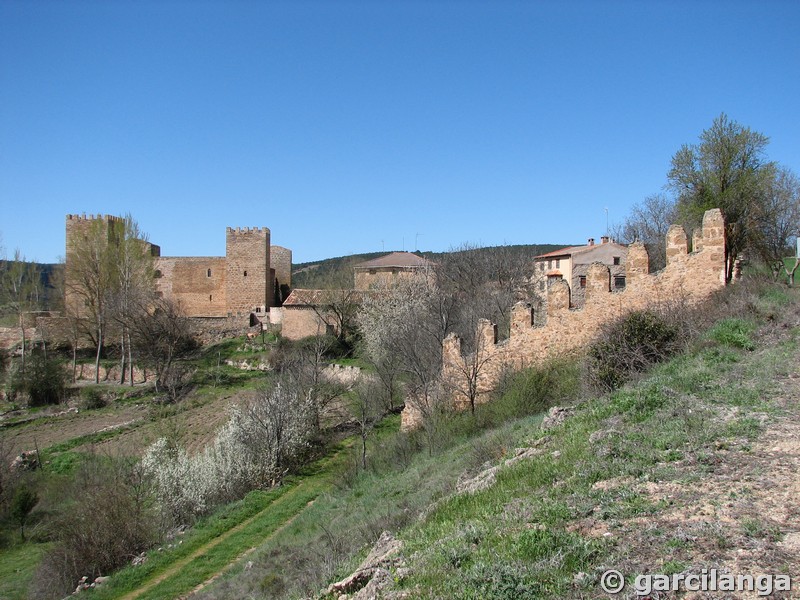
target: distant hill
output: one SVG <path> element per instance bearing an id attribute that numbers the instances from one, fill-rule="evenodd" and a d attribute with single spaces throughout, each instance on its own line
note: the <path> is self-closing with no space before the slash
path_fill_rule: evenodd
<path id="1" fill-rule="evenodd" d="M 390 253 L 390 251 L 350 255 L 303 263 L 293 264 L 292 281 L 292 287 L 303 289 L 317 289 L 349 287 L 353 285 L 353 267 L 358 264 Z M 528 259 L 566 246 L 569 244 L 531 244 L 529 245 L 511 245 L 502 247 L 504 251 L 510 250 L 514 253 Z M 435 262 L 448 253 L 423 251 L 418 251 L 417 254 Z M 491 252 L 501 247 L 487 247 L 478 249 L 482 252 Z"/>

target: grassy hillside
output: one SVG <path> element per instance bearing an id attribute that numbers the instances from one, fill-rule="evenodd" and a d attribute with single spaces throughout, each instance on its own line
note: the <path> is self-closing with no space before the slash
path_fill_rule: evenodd
<path id="1" fill-rule="evenodd" d="M 738 573 L 797 573 L 800 565 L 795 515 L 800 509 L 795 478 L 800 461 L 798 394 L 800 390 L 800 298 L 797 292 L 769 287 L 754 295 L 744 288 L 717 308 L 725 317 L 698 335 L 688 350 L 615 393 L 581 400 L 581 368 L 560 364 L 555 379 L 539 370 L 520 375 L 502 398 L 473 415 L 454 415 L 439 432 L 436 449 L 421 448 L 413 436 L 388 438 L 374 452 L 367 472 L 350 471 L 335 490 L 321 496 L 297 519 L 200 593 L 199 598 L 303 597 L 352 572 L 383 529 L 398 532 L 408 573 L 394 571 L 395 590 L 415 598 L 605 598 L 599 580 L 608 568 L 624 573 L 630 590 L 638 573 L 698 573 L 714 567 Z M 455 493 L 457 484 L 515 457 L 519 448 L 529 448 L 534 457 L 500 469 L 495 484 L 477 493 Z M 572 417 L 543 432 L 541 406 L 576 402 Z M 775 439 L 787 441 L 776 456 Z"/>
<path id="2" fill-rule="evenodd" d="M 706 314 L 710 327 L 696 332 L 686 351 L 612 394 L 596 396 L 588 392 L 581 363 L 564 361 L 515 375 L 492 403 L 479 407 L 475 415 L 455 413 L 439 424 L 432 447 L 424 435 L 399 433 L 399 418 L 388 417 L 368 440 L 368 469 L 358 467 L 357 440 L 346 440 L 279 489 L 255 492 L 199 521 L 191 530 L 150 551 L 144 566 L 126 567 L 87 598 L 200 598 L 307 598 L 355 569 L 383 530 L 393 531 L 404 543 L 405 570 L 393 570 L 394 590 L 418 598 L 601 598 L 600 575 L 613 567 L 626 575 L 630 587 L 643 572 L 690 573 L 717 567 L 737 572 L 800 572 L 800 547 L 795 515 L 799 514 L 800 424 L 800 293 L 770 284 L 756 289 L 743 285 L 726 292 Z M 0 435 L 25 434 L 38 441 L 50 468 L 68 474 L 82 453 L 140 445 L 164 433 L 189 443 L 204 425 L 201 440 L 214 430 L 208 423 L 225 417 L 225 406 L 252 387 L 260 375 L 219 365 L 219 358 L 243 358 L 268 352 L 236 339 L 206 350 L 198 359 L 197 388 L 188 401 L 160 412 L 141 408 L 146 398 L 121 399 L 108 407 L 75 415 L 42 417 L 5 428 Z M 0 557 L 0 598 L 24 598 L 38 558 L 48 547 L 46 532 L 37 531 L 35 518 L 26 544 L 8 537 Z M 495 484 L 474 493 L 457 493 L 458 486 L 498 466 Z M 561 424 L 542 431 L 542 417 L 553 404 L 574 407 L 574 413 Z M 529 458 L 505 465 L 525 447 Z M 128 425 L 105 430 L 114 422 Z"/>

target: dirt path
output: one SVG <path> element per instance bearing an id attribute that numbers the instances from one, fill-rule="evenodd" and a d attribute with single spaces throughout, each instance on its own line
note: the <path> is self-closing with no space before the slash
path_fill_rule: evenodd
<path id="1" fill-rule="evenodd" d="M 262 516 L 268 511 L 273 510 L 276 504 L 302 492 L 304 484 L 300 483 L 292 489 L 257 513 L 199 548 L 187 556 L 175 562 L 166 570 L 162 572 L 135 590 L 121 597 L 120 600 L 134 600 L 144 595 L 157 586 L 180 572 L 191 563 L 204 555 L 233 535 L 246 528 Z M 218 578 L 226 569 L 257 548 L 253 547 L 240 554 L 235 558 L 223 569 L 207 580 L 197 586 L 188 594 L 179 598 L 188 598 Z M 272 537 L 289 525 L 312 504 L 313 499 L 302 509 L 291 517 L 260 541 L 259 545 Z"/>
<path id="2" fill-rule="evenodd" d="M 289 526 L 307 509 L 314 504 L 315 500 L 312 500 L 307 503 L 305 508 L 294 515 L 261 541 L 258 546 L 254 546 L 248 549 L 231 561 L 228 565 L 213 576 L 197 586 L 186 596 L 181 596 L 180 600 L 185 600 L 191 597 L 215 581 L 244 558 L 256 550 L 262 545 Z"/>

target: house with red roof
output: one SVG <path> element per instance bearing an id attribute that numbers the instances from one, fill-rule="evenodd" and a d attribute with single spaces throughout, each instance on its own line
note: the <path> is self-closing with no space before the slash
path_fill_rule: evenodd
<path id="1" fill-rule="evenodd" d="M 609 267 L 612 289 L 620 290 L 625 288 L 625 265 L 627 257 L 627 246 L 617 243 L 607 236 L 602 236 L 600 244 L 596 244 L 594 238 L 590 238 L 586 245 L 566 247 L 534 257 L 534 272 L 532 280 L 537 286 L 540 293 L 544 296 L 547 289 L 554 281 L 563 280 L 570 285 L 571 306 L 582 307 L 585 296 L 586 276 L 589 265 L 598 262 Z"/>

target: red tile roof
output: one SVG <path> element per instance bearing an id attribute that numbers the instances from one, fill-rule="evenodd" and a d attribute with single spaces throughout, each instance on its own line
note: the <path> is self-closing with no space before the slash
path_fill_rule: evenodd
<path id="1" fill-rule="evenodd" d="M 355 265 L 354 269 L 366 269 L 386 267 L 413 268 L 419 268 L 431 266 L 431 262 L 425 258 L 409 252 L 394 252 L 387 255 Z"/>

